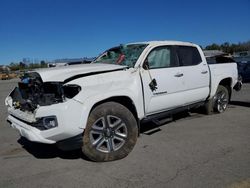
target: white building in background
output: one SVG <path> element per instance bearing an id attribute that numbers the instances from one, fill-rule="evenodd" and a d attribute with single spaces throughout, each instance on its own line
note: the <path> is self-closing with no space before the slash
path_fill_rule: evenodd
<path id="1" fill-rule="evenodd" d="M 4 65 L 0 65 L 0 72 L 10 72 L 10 68 L 8 66 Z"/>

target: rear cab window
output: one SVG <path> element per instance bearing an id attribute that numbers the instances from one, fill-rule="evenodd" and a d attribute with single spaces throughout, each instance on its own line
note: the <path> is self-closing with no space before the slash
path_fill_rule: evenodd
<path id="1" fill-rule="evenodd" d="M 216 56 L 212 57 L 206 57 L 207 63 L 210 64 L 215 64 L 230 63 L 235 63 L 235 62 L 231 57 L 219 56 Z"/>

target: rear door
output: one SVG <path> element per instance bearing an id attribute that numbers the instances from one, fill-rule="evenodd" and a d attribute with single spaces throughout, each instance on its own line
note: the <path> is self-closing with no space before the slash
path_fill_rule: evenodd
<path id="1" fill-rule="evenodd" d="M 178 58 L 180 66 L 179 68 L 181 72 L 182 72 L 186 90 L 183 94 L 183 100 L 187 103 L 183 105 L 194 103 L 200 101 L 204 101 L 207 98 L 209 93 L 209 89 L 210 77 L 209 68 L 204 57 L 203 59 L 200 54 L 201 50 L 199 51 L 197 47 L 191 46 L 177 46 L 176 48 L 177 50 Z"/>

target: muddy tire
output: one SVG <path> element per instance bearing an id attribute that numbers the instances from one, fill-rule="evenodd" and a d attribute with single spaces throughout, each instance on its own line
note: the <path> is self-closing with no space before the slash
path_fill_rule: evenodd
<path id="1" fill-rule="evenodd" d="M 224 87 L 226 86 L 219 85 L 214 98 L 214 107 L 213 105 L 214 112 L 219 113 L 223 113 L 226 109 L 228 107 L 230 96 L 229 98 L 229 93 L 228 88 Z"/>
<path id="2" fill-rule="evenodd" d="M 215 113 L 223 113 L 226 109 L 228 105 L 229 101 L 229 93 L 228 88 L 224 87 L 226 86 L 219 85 L 215 95 L 214 97 L 207 101 L 206 102 L 204 106 L 204 108 L 205 114 L 209 115 Z"/>
<path id="3" fill-rule="evenodd" d="M 82 150 L 85 155 L 91 160 L 100 162 L 111 161 L 121 159 L 127 156 L 132 150 L 136 142 L 138 134 L 138 128 L 137 123 L 132 113 L 124 106 L 118 103 L 114 102 L 108 102 L 99 105 L 93 109 L 89 116 L 86 128 L 84 132 L 83 141 L 83 145 Z"/>
<path id="4" fill-rule="evenodd" d="M 203 110 L 204 108 L 204 112 L 206 115 L 210 115 L 213 114 L 214 110 L 213 108 L 214 104 L 214 101 L 212 97 L 211 100 L 210 98 L 207 102 L 206 100 Z"/>

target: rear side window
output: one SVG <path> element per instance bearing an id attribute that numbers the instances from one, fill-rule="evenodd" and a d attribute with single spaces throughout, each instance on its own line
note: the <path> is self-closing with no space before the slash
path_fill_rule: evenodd
<path id="1" fill-rule="evenodd" d="M 188 66 L 197 65 L 202 62 L 202 60 L 199 52 L 197 48 L 196 47 L 186 46 L 178 46 L 178 54 L 179 62 L 181 66 Z"/>

